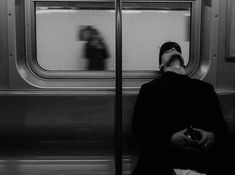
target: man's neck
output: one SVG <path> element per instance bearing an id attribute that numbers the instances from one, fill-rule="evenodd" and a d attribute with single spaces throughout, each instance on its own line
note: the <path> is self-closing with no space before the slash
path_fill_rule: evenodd
<path id="1" fill-rule="evenodd" d="M 169 67 L 165 67 L 164 69 L 164 72 L 173 72 L 178 74 L 185 75 L 186 73 L 184 68 L 180 66 L 173 66 Z"/>

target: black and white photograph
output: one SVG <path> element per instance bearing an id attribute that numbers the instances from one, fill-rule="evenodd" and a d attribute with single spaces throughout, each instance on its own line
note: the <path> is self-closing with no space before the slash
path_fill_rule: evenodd
<path id="1" fill-rule="evenodd" d="M 235 0 L 41 0 L 0 0 L 0 175 L 235 175 L 234 163 L 235 157 Z"/>

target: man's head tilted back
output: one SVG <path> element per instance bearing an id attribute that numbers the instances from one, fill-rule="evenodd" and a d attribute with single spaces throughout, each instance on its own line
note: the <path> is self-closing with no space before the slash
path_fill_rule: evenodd
<path id="1" fill-rule="evenodd" d="M 181 54 L 182 53 L 181 48 L 176 42 L 166 42 L 161 46 L 159 54 L 159 67 L 162 72 L 164 68 L 170 66 L 171 63 L 176 60 L 180 60 L 178 61 L 180 62 L 182 67 L 184 67 L 184 60 Z"/>

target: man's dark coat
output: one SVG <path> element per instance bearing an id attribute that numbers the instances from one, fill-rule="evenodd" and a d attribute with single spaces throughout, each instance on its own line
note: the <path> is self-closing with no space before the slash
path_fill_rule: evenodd
<path id="1" fill-rule="evenodd" d="M 199 80 L 190 78 L 186 75 L 182 75 L 171 72 L 166 72 L 163 76 L 148 83 L 143 85 L 137 98 L 133 119 L 133 129 L 136 137 L 142 148 L 141 151 L 136 168 L 133 174 L 136 175 L 154 174 L 165 175 L 171 174 L 172 168 L 194 169 L 203 172 L 214 172 L 216 164 L 218 154 L 223 145 L 227 130 L 226 126 L 216 94 L 212 85 Z M 191 126 L 215 133 L 215 144 L 209 151 L 193 152 L 180 152 L 171 147 L 169 143 L 171 137 L 174 133 L 183 130 L 189 126 Z"/>

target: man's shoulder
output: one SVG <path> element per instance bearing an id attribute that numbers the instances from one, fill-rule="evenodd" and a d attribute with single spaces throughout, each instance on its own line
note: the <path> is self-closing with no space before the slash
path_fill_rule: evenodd
<path id="1" fill-rule="evenodd" d="M 213 88 L 213 85 L 205 81 L 197 79 L 191 78 L 190 77 L 190 81 L 191 81 L 195 84 L 201 87 L 209 88 Z"/>
<path id="2" fill-rule="evenodd" d="M 158 88 L 161 83 L 161 78 L 155 78 L 157 79 L 153 79 L 153 80 L 142 85 L 141 88 L 143 90 L 150 91 L 154 89 Z"/>
<path id="3" fill-rule="evenodd" d="M 157 78 L 155 79 L 154 79 L 142 85 L 142 86 L 149 87 L 153 86 L 157 84 L 159 83 L 157 82 L 159 82 L 161 78 Z"/>
<path id="4" fill-rule="evenodd" d="M 159 88 L 163 88 L 168 85 L 167 84 L 164 80 L 164 78 L 161 77 L 154 79 L 151 81 L 146 83 L 141 86 L 141 89 L 147 91 L 155 90 Z M 205 81 L 198 79 L 188 77 L 187 80 L 194 86 L 198 88 L 209 89 L 214 89 L 212 84 L 209 83 Z"/>

